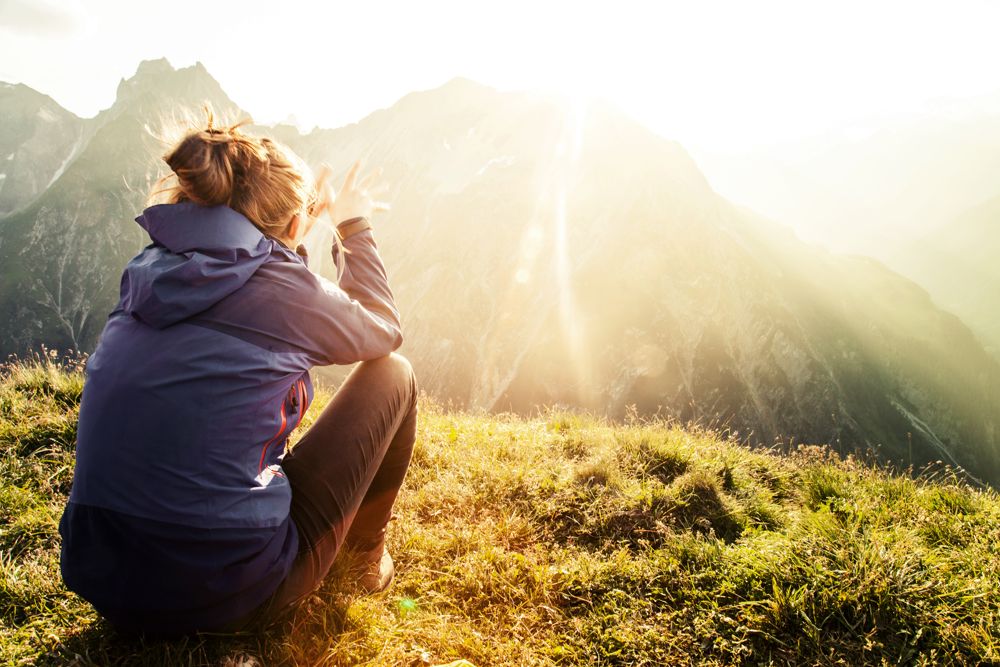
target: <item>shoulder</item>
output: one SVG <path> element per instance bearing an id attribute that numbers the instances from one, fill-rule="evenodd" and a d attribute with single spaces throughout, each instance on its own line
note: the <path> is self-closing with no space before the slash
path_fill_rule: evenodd
<path id="1" fill-rule="evenodd" d="M 319 284 L 319 278 L 302 261 L 277 261 L 267 263 L 258 268 L 249 281 L 247 285 L 254 284 L 259 285 L 263 283 L 275 284 L 290 289 L 313 291 Z"/>

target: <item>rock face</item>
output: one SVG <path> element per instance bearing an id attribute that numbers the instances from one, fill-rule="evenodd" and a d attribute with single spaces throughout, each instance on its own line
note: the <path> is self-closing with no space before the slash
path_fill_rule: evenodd
<path id="1" fill-rule="evenodd" d="M 376 220 L 376 233 L 404 319 L 404 352 L 415 364 L 423 389 L 459 405 L 478 409 L 530 411 L 540 404 L 563 403 L 621 416 L 633 407 L 644 415 L 657 412 L 728 429 L 757 444 L 786 440 L 833 443 L 843 450 L 874 450 L 887 460 L 908 465 L 939 459 L 962 465 L 988 480 L 1000 482 L 1000 368 L 958 319 L 936 308 L 924 291 L 871 259 L 827 254 L 715 194 L 683 148 L 651 133 L 611 106 L 576 107 L 559 99 L 506 93 L 458 77 L 437 89 L 416 92 L 350 126 L 302 135 L 288 125 L 266 129 L 314 165 L 327 160 L 341 174 L 356 157 L 383 168 L 393 209 Z M 220 109 L 233 106 L 201 66 L 175 71 L 167 65 L 144 63 L 133 78 L 121 84 L 116 105 L 93 120 L 103 123 L 57 181 L 23 211 L 1 221 L 0 351 L 17 352 L 40 343 L 91 350 L 116 297 L 121 268 L 148 240 L 132 221 L 157 170 L 156 149 L 143 138 L 142 123 L 168 103 L 193 104 L 207 97 Z M 331 278 L 329 229 L 317 229 L 309 240 L 312 266 Z"/>
<path id="2" fill-rule="evenodd" d="M 4 119 L 0 127 L 0 217 L 8 215 L 33 200 L 58 178 L 83 144 L 84 121 L 61 107 L 54 100 L 22 84 L 0 83 L 0 118 Z"/>

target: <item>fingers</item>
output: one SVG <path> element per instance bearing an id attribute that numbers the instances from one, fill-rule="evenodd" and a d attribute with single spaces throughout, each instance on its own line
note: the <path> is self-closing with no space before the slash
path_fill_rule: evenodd
<path id="1" fill-rule="evenodd" d="M 361 182 L 359 187 L 362 189 L 366 189 L 374 180 L 382 174 L 383 168 L 380 166 L 374 171 L 367 175 Z"/>
<path id="2" fill-rule="evenodd" d="M 327 180 L 332 174 L 332 170 L 328 164 L 324 162 L 320 166 L 319 170 L 317 171 L 315 184 L 317 191 L 322 192 Z"/>
<path id="3" fill-rule="evenodd" d="M 354 189 L 356 176 L 361 164 L 361 160 L 359 159 L 350 168 L 347 173 L 342 190 L 349 190 Z"/>
<path id="4" fill-rule="evenodd" d="M 391 210 L 391 205 L 386 201 L 373 201 L 373 197 L 390 189 L 389 184 L 379 179 L 383 172 L 383 167 L 377 167 L 359 179 L 359 171 L 366 156 L 355 161 L 349 168 L 345 176 L 342 187 L 338 193 L 333 192 L 332 185 L 325 182 L 330 173 L 329 166 L 324 162 L 317 173 L 317 187 L 324 193 L 319 198 L 322 203 L 322 210 L 332 215 L 335 208 L 339 215 L 354 208 L 364 209 L 369 205 L 372 212 Z"/>
<path id="5" fill-rule="evenodd" d="M 332 186 L 328 181 L 333 171 L 324 163 L 321 167 L 317 175 L 315 187 L 316 187 L 316 202 L 313 208 L 312 215 L 318 216 L 322 214 L 331 207 L 334 199 L 334 194 Z"/>
<path id="6" fill-rule="evenodd" d="M 359 190 L 365 190 L 381 176 L 383 172 L 383 167 L 381 166 L 368 174 L 358 182 L 357 177 L 362 160 L 358 159 L 350 168 L 345 179 L 344 185 L 344 189 L 351 188 L 355 188 Z"/>

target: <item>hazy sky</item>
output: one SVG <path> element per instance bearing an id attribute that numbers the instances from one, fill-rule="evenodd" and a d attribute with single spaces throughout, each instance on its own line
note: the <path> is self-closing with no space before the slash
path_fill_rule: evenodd
<path id="1" fill-rule="evenodd" d="M 305 130 L 317 124 L 331 128 L 356 121 L 413 90 L 433 88 L 460 74 L 502 90 L 551 88 L 577 94 L 606 96 L 655 131 L 693 147 L 735 149 L 799 137 L 859 116 L 917 110 L 928 100 L 945 96 L 969 96 L 1000 92 L 1000 2 L 981 0 L 913 1 L 811 1 L 560 2 L 507 0 L 488 3 L 471 1 L 335 2 L 165 2 L 0 0 L 0 80 L 25 83 L 47 94 L 74 113 L 89 117 L 112 104 L 119 79 L 133 75 L 139 60 L 166 57 L 175 68 L 201 61 L 229 94 L 259 122 L 275 122 L 293 113 Z"/>

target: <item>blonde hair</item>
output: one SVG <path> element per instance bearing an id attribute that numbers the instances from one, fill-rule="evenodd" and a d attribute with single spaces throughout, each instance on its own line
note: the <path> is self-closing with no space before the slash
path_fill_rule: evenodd
<path id="1" fill-rule="evenodd" d="M 144 204 L 192 202 L 206 206 L 225 205 L 243 215 L 267 236 L 272 238 L 285 237 L 291 217 L 304 209 L 311 215 L 318 196 L 315 179 L 309 166 L 285 145 L 267 137 L 257 137 L 240 131 L 239 127 L 253 122 L 250 118 L 217 127 L 211 105 L 206 103 L 202 108 L 207 116 L 204 127 L 199 128 L 187 109 L 176 109 L 180 116 L 161 120 L 159 132 L 146 129 L 168 149 L 161 157 L 171 170 L 152 184 Z M 336 232 L 333 238 L 340 252 L 344 251 Z M 340 261 L 337 279 L 339 283 L 343 268 Z"/>

